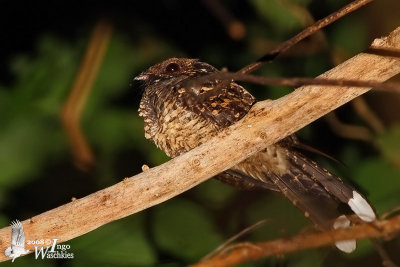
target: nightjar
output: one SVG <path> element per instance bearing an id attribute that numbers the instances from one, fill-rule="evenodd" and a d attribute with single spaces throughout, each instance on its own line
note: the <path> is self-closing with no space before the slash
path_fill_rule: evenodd
<path id="1" fill-rule="evenodd" d="M 150 139 L 170 157 L 175 157 L 196 147 L 210 139 L 220 131 L 243 118 L 249 111 L 256 100 L 248 91 L 233 81 L 216 79 L 203 81 L 199 84 L 189 82 L 196 78 L 218 72 L 213 66 L 195 59 L 181 58 L 171 58 L 153 66 L 139 75 L 135 79 L 144 82 L 144 92 L 140 103 L 139 114 L 144 119 L 145 137 Z M 292 135 L 275 144 L 271 145 L 228 170 L 218 174 L 216 178 L 231 185 L 244 189 L 263 188 L 280 192 L 296 206 L 321 230 L 325 230 L 348 227 L 354 219 L 352 213 L 363 221 L 370 222 L 376 219 L 375 212 L 366 199 L 352 187 L 300 153 L 295 147 L 296 137 Z M 348 240 L 335 243 L 337 247 L 343 251 L 350 252 L 356 248 L 356 240 Z"/>

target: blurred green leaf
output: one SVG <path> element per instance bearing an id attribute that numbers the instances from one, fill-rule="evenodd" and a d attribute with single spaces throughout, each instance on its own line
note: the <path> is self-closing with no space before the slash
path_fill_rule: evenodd
<path id="1" fill-rule="evenodd" d="M 380 214 L 400 205 L 400 197 L 399 199 L 400 191 L 400 172 L 388 163 L 377 158 L 372 158 L 374 159 L 364 160 L 358 164 L 360 165 L 352 166 L 354 171 L 352 178 L 364 187 L 370 189 L 367 193 L 368 198 Z"/>
<path id="2" fill-rule="evenodd" d="M 294 206 L 284 197 L 278 194 L 270 193 L 265 192 L 266 196 L 261 198 L 256 202 L 251 204 L 246 211 L 247 215 L 247 224 L 250 226 L 264 219 L 268 220 L 266 224 L 256 229 L 251 235 L 257 240 L 267 240 L 279 237 L 288 236 L 296 233 L 308 225 L 312 227 L 311 222 L 305 218 L 301 211 Z"/>
<path id="3" fill-rule="evenodd" d="M 74 259 L 70 261 L 72 266 L 103 266 L 107 265 L 112 266 L 149 266 L 155 264 L 155 255 L 143 231 L 143 217 L 139 215 L 135 215 L 128 218 L 107 224 L 85 235 L 65 243 L 71 246 L 70 252 L 74 254 Z"/>
<path id="4" fill-rule="evenodd" d="M 23 56 L 18 57 L 13 61 L 12 68 L 17 77 L 13 90 L 1 91 L 1 98 L 4 105 L 1 109 L 5 112 L 0 115 L 2 130 L 0 134 L 0 170 L 0 187 L 12 187 L 20 184 L 25 181 L 33 179 L 39 173 L 49 157 L 59 157 L 67 148 L 60 123 L 59 112 L 63 98 L 70 84 L 76 67 L 77 51 L 53 38 L 44 37 L 39 44 L 38 55 L 34 60 Z"/>
<path id="5" fill-rule="evenodd" d="M 367 43 L 367 37 L 366 28 L 364 24 L 357 18 L 354 14 L 350 19 L 346 17 L 340 20 L 335 23 L 335 27 L 332 28 L 332 33 L 328 36 L 330 36 L 330 40 L 332 44 L 351 54 L 355 54 L 364 49 Z"/>
<path id="6" fill-rule="evenodd" d="M 255 8 L 265 20 L 272 24 L 277 32 L 283 32 L 292 31 L 299 28 L 303 27 L 303 21 L 298 12 L 297 12 L 301 5 L 305 4 L 310 1 L 296 1 L 271 0 L 267 1 L 259 0 L 251 0 L 251 2 Z"/>
<path id="7" fill-rule="evenodd" d="M 196 261 L 210 252 L 224 241 L 220 235 L 216 230 L 212 222 L 210 217 L 202 207 L 192 202 L 181 199 L 173 199 L 164 204 L 160 205 L 155 208 L 154 222 L 154 233 L 157 243 L 165 250 L 190 262 Z"/>
<path id="8" fill-rule="evenodd" d="M 230 202 L 236 193 L 238 193 L 238 190 L 221 182 L 215 179 L 211 179 L 196 187 L 196 189 L 192 191 L 197 197 L 200 200 L 206 204 L 208 208 L 217 209 L 222 207 Z"/>
<path id="9" fill-rule="evenodd" d="M 377 138 L 377 143 L 379 146 L 383 154 L 389 161 L 390 162 L 399 168 L 400 168 L 400 126 L 398 125 L 387 130 Z"/>
<path id="10" fill-rule="evenodd" d="M 63 138 L 59 124 L 55 121 L 42 115 L 35 115 L 25 118 L 21 116 L 8 123 L 6 128 L 0 132 L 0 169 L 2 170 L 0 174 L 0 186 L 4 188 L 19 185 L 23 182 L 31 179 L 36 175 L 40 173 L 42 165 L 45 163 L 49 156 L 58 157 L 60 151 L 65 151 L 66 147 Z"/>

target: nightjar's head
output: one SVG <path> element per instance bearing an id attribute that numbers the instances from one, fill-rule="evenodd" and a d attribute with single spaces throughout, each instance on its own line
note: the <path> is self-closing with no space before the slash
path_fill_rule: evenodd
<path id="1" fill-rule="evenodd" d="M 153 66 L 139 75 L 135 79 L 144 82 L 144 90 L 139 107 L 139 115 L 144 119 L 145 137 L 152 140 L 170 156 L 174 157 L 188 150 L 197 146 L 215 134 L 218 129 L 229 126 L 243 117 L 255 102 L 255 98 L 242 87 L 231 80 L 219 79 L 219 71 L 212 66 L 196 59 L 180 58 L 171 58 Z"/>
<path id="2" fill-rule="evenodd" d="M 139 80 L 144 82 L 146 86 L 152 85 L 156 83 L 168 83 L 181 81 L 187 78 L 192 77 L 196 77 L 208 74 L 217 71 L 217 69 L 207 63 L 201 62 L 197 59 L 181 58 L 171 58 L 152 66 L 148 69 L 136 77 L 135 76 L 135 80 Z"/>

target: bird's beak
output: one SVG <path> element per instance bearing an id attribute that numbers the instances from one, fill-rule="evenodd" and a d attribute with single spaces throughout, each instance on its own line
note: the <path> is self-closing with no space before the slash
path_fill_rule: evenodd
<path id="1" fill-rule="evenodd" d="M 142 72 L 142 73 L 135 77 L 134 80 L 143 81 L 147 80 L 149 77 L 149 76 L 146 72 Z"/>

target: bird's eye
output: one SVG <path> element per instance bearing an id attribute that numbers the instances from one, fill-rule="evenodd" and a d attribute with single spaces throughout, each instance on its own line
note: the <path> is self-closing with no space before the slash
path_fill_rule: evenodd
<path id="1" fill-rule="evenodd" d="M 176 72 L 180 70 L 180 66 L 176 63 L 171 63 L 167 65 L 165 69 L 167 73 L 172 73 Z"/>

